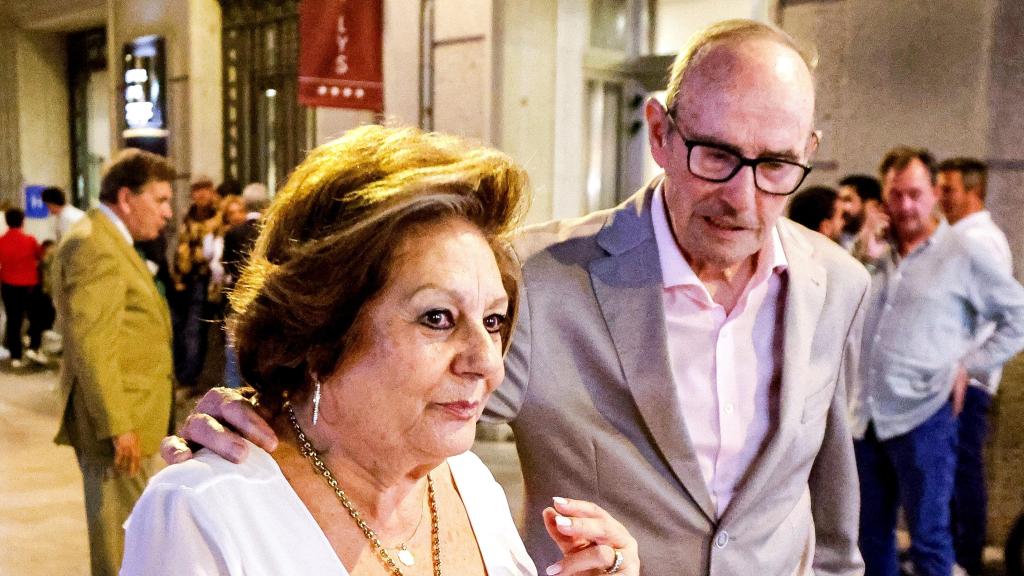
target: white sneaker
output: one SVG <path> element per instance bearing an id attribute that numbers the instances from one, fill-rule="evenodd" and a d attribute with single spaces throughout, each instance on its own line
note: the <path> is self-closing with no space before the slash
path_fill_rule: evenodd
<path id="1" fill-rule="evenodd" d="M 43 333 L 42 338 L 42 343 L 39 350 L 51 355 L 60 355 L 62 351 L 62 338 L 60 334 L 52 330 L 48 330 Z"/>
<path id="2" fill-rule="evenodd" d="M 25 365 L 24 361 L 20 359 L 13 359 L 10 364 L 12 368 L 16 369 L 20 369 L 24 367 Z"/>
<path id="3" fill-rule="evenodd" d="M 45 365 L 49 363 L 49 359 L 42 351 L 38 351 L 30 349 L 25 351 L 24 356 L 29 360 L 36 363 L 41 365 Z"/>

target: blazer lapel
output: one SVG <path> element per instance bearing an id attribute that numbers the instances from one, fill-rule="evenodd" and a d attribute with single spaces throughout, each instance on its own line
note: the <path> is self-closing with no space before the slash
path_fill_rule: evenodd
<path id="1" fill-rule="evenodd" d="M 715 512 L 680 409 L 680 402 L 671 372 L 668 354 L 661 287 L 662 281 L 659 258 L 651 221 L 651 196 L 659 182 L 655 181 L 616 210 L 598 236 L 598 244 L 608 252 L 608 256 L 590 261 L 589 270 L 595 295 L 620 361 L 627 384 L 645 424 L 659 451 L 678 481 L 710 521 L 714 522 Z"/>
<path id="2" fill-rule="evenodd" d="M 103 231 L 103 232 L 114 245 L 118 247 L 118 250 L 122 255 L 130 264 L 133 269 L 147 279 L 147 283 L 150 287 L 154 296 L 160 298 L 153 276 L 145 262 L 135 249 L 133 244 L 129 243 L 114 223 L 104 214 L 97 209 L 93 217 L 94 224 Z"/>
<path id="3" fill-rule="evenodd" d="M 724 513 L 723 518 L 736 514 L 742 509 L 755 504 L 779 463 L 785 459 L 788 448 L 799 436 L 802 410 L 807 392 L 805 384 L 810 361 L 812 340 L 823 309 L 826 293 L 826 270 L 813 257 L 813 246 L 798 233 L 792 230 L 789 223 L 781 219 L 777 225 L 788 264 L 783 323 L 783 357 L 778 400 L 779 410 L 777 426 L 768 439 L 760 455 L 754 460 L 736 496 Z"/>

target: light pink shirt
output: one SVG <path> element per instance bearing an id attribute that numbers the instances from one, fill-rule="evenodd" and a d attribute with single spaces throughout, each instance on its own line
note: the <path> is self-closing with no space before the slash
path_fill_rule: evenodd
<path id="1" fill-rule="evenodd" d="M 704 479 L 719 517 L 723 514 L 753 461 L 759 453 L 778 415 L 777 401 L 782 362 L 782 332 L 784 274 L 788 264 L 776 229 L 772 230 L 771 241 L 761 252 L 754 275 L 729 316 L 716 302 L 685 259 L 673 237 L 665 209 L 661 186 L 652 199 L 652 219 L 664 284 L 663 293 L 669 358 L 683 417 Z"/>

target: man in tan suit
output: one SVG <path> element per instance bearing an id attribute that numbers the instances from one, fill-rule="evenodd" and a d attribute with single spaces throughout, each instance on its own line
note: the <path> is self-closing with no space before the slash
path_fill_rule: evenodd
<path id="1" fill-rule="evenodd" d="M 818 142 L 813 130 L 814 88 L 809 65 L 789 37 L 777 29 L 749 20 L 718 23 L 696 36 L 675 61 L 665 106 L 653 99 L 646 106 L 651 152 L 665 173 L 617 208 L 525 230 L 515 247 L 523 272 L 520 312 L 506 364 L 506 380 L 491 399 L 485 417 L 509 422 L 514 429 L 526 485 L 526 546 L 542 570 L 561 556 L 547 540 L 540 513 L 556 495 L 594 500 L 624 524 L 638 541 L 644 575 L 857 575 L 864 569 L 857 547 L 858 484 L 846 414 L 843 349 L 869 281 L 865 270 L 835 243 L 781 217 L 788 196 L 801 185 Z M 200 404 L 272 449 L 272 433 L 226 391 Z M 235 440 L 196 416 L 183 433 L 230 457 L 240 457 Z M 172 438 L 165 453 L 170 461 L 188 457 L 188 448 Z"/>
<path id="2" fill-rule="evenodd" d="M 173 168 L 163 157 L 130 148 L 120 153 L 106 170 L 101 183 L 100 206 L 89 211 L 63 238 L 56 257 L 55 284 L 63 325 L 65 363 L 61 383 L 66 403 L 57 443 L 73 445 L 83 475 L 93 575 L 115 575 L 119 570 L 123 546 L 123 524 L 155 468 L 154 455 L 169 427 L 173 390 L 170 322 L 167 306 L 146 263 L 133 248 L 133 242 L 155 239 L 171 216 Z"/>

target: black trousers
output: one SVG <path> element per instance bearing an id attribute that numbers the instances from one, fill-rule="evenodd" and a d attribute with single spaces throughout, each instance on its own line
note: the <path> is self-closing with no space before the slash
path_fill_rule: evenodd
<path id="1" fill-rule="evenodd" d="M 40 346 L 43 329 L 37 317 L 33 303 L 40 286 L 18 286 L 2 283 L 0 287 L 0 297 L 3 301 L 6 315 L 5 345 L 10 352 L 12 359 L 21 359 L 23 346 L 21 336 L 23 324 L 27 315 L 29 322 L 30 349 L 35 350 Z"/>

